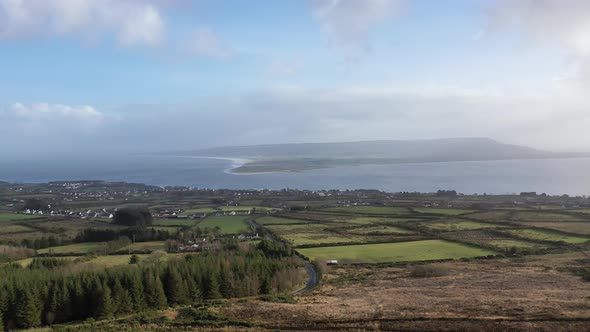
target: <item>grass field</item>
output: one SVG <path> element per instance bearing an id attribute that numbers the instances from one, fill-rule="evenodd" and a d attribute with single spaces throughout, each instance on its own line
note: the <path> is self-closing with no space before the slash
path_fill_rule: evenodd
<path id="1" fill-rule="evenodd" d="M 293 224 L 291 225 L 270 225 L 268 228 L 284 239 L 291 243 L 293 246 L 327 244 L 340 243 L 361 243 L 366 241 L 366 238 L 362 236 L 353 234 L 339 234 L 323 230 L 329 226 L 321 224 L 301 224 L 299 225 Z"/>
<path id="2" fill-rule="evenodd" d="M 258 218 L 257 217 L 256 222 L 262 225 L 266 225 L 287 224 L 302 224 L 311 223 L 311 221 L 302 220 L 285 218 L 273 217 L 269 216 L 265 216 L 265 217 Z"/>
<path id="3" fill-rule="evenodd" d="M 48 253 L 57 254 L 87 254 L 98 250 L 106 244 L 99 242 L 87 242 L 85 243 L 79 243 L 68 245 L 56 247 L 49 248 L 38 250 L 38 254 L 50 254 Z"/>
<path id="4" fill-rule="evenodd" d="M 355 228 L 347 231 L 348 233 L 355 234 L 363 235 L 372 234 L 410 234 L 414 232 L 401 228 L 393 226 L 385 225 L 376 225 L 374 226 L 370 226 L 359 228 Z"/>
<path id="5" fill-rule="evenodd" d="M 152 224 L 154 226 L 193 226 L 197 224 L 199 220 L 181 219 L 155 219 Z"/>
<path id="6" fill-rule="evenodd" d="M 550 229 L 560 231 L 579 234 L 584 235 L 590 235 L 590 222 L 522 222 L 523 225 L 531 226 Z"/>
<path id="7" fill-rule="evenodd" d="M 203 220 L 197 224 L 198 227 L 203 228 L 212 228 L 219 227 L 222 233 L 227 234 L 237 234 L 250 230 L 249 226 L 246 221 L 249 217 L 239 216 L 221 216 L 217 217 L 209 217 Z"/>
<path id="8" fill-rule="evenodd" d="M 496 240 L 491 240 L 486 243 L 499 249 L 507 249 L 511 248 L 528 249 L 539 248 L 537 249 L 546 248 L 550 246 L 525 241 L 508 239 L 500 239 Z"/>
<path id="9" fill-rule="evenodd" d="M 516 212 L 512 217 L 513 220 L 536 221 L 546 221 L 550 222 L 567 221 L 584 221 L 588 220 L 581 217 L 563 214 L 554 213 L 534 212 Z"/>
<path id="10" fill-rule="evenodd" d="M 443 221 L 423 224 L 428 227 L 434 229 L 446 231 L 454 231 L 471 230 L 501 227 L 496 225 L 477 222 L 465 220 L 450 220 L 448 221 Z"/>
<path id="11" fill-rule="evenodd" d="M 0 222 L 13 221 L 26 220 L 44 218 L 44 216 L 38 215 L 17 214 L 11 213 L 0 213 Z"/>
<path id="12" fill-rule="evenodd" d="M 471 214 L 467 217 L 479 220 L 498 221 L 509 221 L 509 217 L 511 213 L 512 212 L 506 211 L 486 211 L 488 212 L 484 212 L 473 214 Z"/>
<path id="13" fill-rule="evenodd" d="M 402 207 L 386 207 L 364 206 L 354 206 L 350 207 L 339 207 L 322 209 L 321 211 L 333 212 L 344 213 L 363 214 L 370 215 L 397 215 L 410 214 L 409 209 Z"/>
<path id="14" fill-rule="evenodd" d="M 149 242 L 138 242 L 130 244 L 129 246 L 118 251 L 121 252 L 126 252 L 128 251 L 132 253 L 135 252 L 145 252 L 147 251 L 152 252 L 157 250 L 161 250 L 165 251 L 165 242 L 163 241 L 153 241 Z"/>
<path id="15" fill-rule="evenodd" d="M 417 220 L 416 219 L 406 218 L 394 218 L 374 217 L 355 217 L 351 218 L 346 218 L 341 220 L 342 222 L 354 224 L 362 224 L 383 223 L 395 223 L 413 220 Z"/>
<path id="16" fill-rule="evenodd" d="M 456 209 L 448 208 L 415 208 L 413 210 L 419 213 L 439 214 L 442 215 L 458 215 L 475 212 L 473 211 L 475 210 Z"/>
<path id="17" fill-rule="evenodd" d="M 583 243 L 590 240 L 590 238 L 586 238 L 566 235 L 551 231 L 547 230 L 531 229 L 519 229 L 515 230 L 508 230 L 507 232 L 517 236 L 533 240 L 537 240 L 557 242 L 563 242 L 571 244 L 576 244 Z"/>
<path id="18" fill-rule="evenodd" d="M 3 225 L 0 229 L 0 234 L 20 233 L 27 232 L 34 232 L 35 230 L 31 228 L 24 225 L 6 224 L 7 225 Z"/>
<path id="19" fill-rule="evenodd" d="M 376 263 L 399 262 L 424 261 L 435 260 L 468 258 L 486 256 L 496 254 L 492 251 L 468 246 L 452 242 L 440 240 L 425 240 L 417 241 L 392 243 L 357 245 L 313 248 L 297 249 L 300 253 L 313 260 L 316 259 L 323 260 L 336 259 L 343 263 L 349 262 L 354 263 Z"/>

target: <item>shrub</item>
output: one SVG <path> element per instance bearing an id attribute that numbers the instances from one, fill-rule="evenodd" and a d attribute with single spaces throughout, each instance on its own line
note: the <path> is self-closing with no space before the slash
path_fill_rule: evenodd
<path id="1" fill-rule="evenodd" d="M 447 267 L 440 265 L 418 265 L 409 267 L 410 277 L 417 278 L 422 278 L 439 277 L 447 275 L 449 272 Z"/>

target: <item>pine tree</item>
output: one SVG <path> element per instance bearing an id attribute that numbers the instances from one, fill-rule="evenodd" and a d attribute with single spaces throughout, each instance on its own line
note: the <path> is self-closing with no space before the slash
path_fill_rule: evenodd
<path id="1" fill-rule="evenodd" d="M 165 291 L 168 302 L 170 306 L 177 305 L 188 304 L 188 296 L 187 292 L 186 285 L 183 281 L 177 269 L 169 267 L 166 274 L 165 283 Z"/>
<path id="2" fill-rule="evenodd" d="M 25 328 L 30 328 L 38 326 L 41 324 L 41 311 L 35 298 L 31 291 L 27 289 L 17 289 L 17 296 L 18 300 L 17 302 L 15 316 L 18 327 Z"/>
<path id="3" fill-rule="evenodd" d="M 47 305 L 46 305 L 44 317 L 46 324 L 51 325 L 54 323 L 58 310 L 58 296 L 57 289 L 56 285 L 54 285 L 49 292 L 49 296 L 47 300 Z"/>
<path id="4" fill-rule="evenodd" d="M 113 311 L 116 313 L 127 313 L 132 311 L 132 304 L 130 296 L 127 290 L 122 287 L 121 283 L 117 277 L 115 277 L 112 291 L 113 307 Z"/>
<path id="5" fill-rule="evenodd" d="M 218 279 L 215 275 L 214 277 L 213 271 L 209 271 L 204 275 L 202 284 L 204 297 L 207 299 L 213 299 L 220 298 L 221 296 L 219 289 Z"/>
<path id="6" fill-rule="evenodd" d="M 133 306 L 133 310 L 140 311 L 144 309 L 146 305 L 145 304 L 144 288 L 139 273 L 135 271 L 130 275 L 128 275 L 127 283 L 126 287 L 129 291 L 129 292 Z"/>
<path id="7" fill-rule="evenodd" d="M 107 284 L 103 283 L 100 287 L 97 292 L 99 294 L 98 299 L 97 305 L 95 313 L 95 317 L 101 319 L 105 319 L 112 318 L 114 311 L 114 306 L 111 294 L 111 290 Z"/>
<path id="8" fill-rule="evenodd" d="M 88 306 L 88 302 L 86 298 L 86 293 L 82 285 L 83 281 L 78 277 L 72 284 L 70 289 L 72 308 L 72 315 L 74 319 L 83 319 L 91 315 Z"/>
<path id="9" fill-rule="evenodd" d="M 155 309 L 164 309 L 167 305 L 167 301 L 163 286 L 161 280 L 157 275 L 154 279 L 154 276 L 150 271 L 145 273 L 144 278 L 146 297 L 146 302 L 149 307 Z"/>

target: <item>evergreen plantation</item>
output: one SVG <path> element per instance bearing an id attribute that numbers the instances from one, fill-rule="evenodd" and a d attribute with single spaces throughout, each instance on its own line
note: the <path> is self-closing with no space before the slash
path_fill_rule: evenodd
<path id="1" fill-rule="evenodd" d="M 300 261 L 292 256 L 286 256 L 264 240 L 259 249 L 245 249 L 227 248 L 221 251 L 180 256 L 167 261 L 145 262 L 98 271 L 77 271 L 73 268 L 68 269 L 68 261 L 53 258 L 39 259 L 25 269 L 13 263 L 0 268 L 0 328 L 28 328 L 91 318 L 98 319 L 108 319 L 122 314 L 147 310 L 194 304 L 209 299 L 251 296 L 288 291 L 301 282 L 300 275 L 296 270 L 300 267 Z"/>

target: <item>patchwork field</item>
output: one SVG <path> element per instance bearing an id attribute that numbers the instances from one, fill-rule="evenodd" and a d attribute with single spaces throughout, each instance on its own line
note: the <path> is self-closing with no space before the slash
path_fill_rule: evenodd
<path id="1" fill-rule="evenodd" d="M 402 228 L 393 226 L 385 225 L 377 225 L 375 226 L 371 226 L 347 230 L 347 233 L 363 235 L 374 234 L 410 234 L 414 232 Z"/>
<path id="2" fill-rule="evenodd" d="M 536 221 L 541 222 L 545 221 L 549 222 L 572 221 L 587 221 L 588 219 L 581 217 L 571 215 L 555 213 L 535 212 L 517 212 L 512 215 L 511 219 L 515 220 L 532 221 Z"/>
<path id="3" fill-rule="evenodd" d="M 209 217 L 199 222 L 197 226 L 201 228 L 209 228 L 213 229 L 219 227 L 221 233 L 226 234 L 238 234 L 249 230 L 249 226 L 246 221 L 250 218 L 242 216 L 221 216 L 217 217 Z"/>
<path id="4" fill-rule="evenodd" d="M 502 227 L 497 225 L 484 223 L 465 220 L 453 219 L 455 220 L 447 220 L 436 222 L 427 223 L 423 224 L 429 228 L 445 231 L 452 231 L 471 230 L 491 228 L 495 228 Z"/>
<path id="5" fill-rule="evenodd" d="M 458 215 L 470 213 L 474 212 L 474 210 L 457 209 L 447 208 L 415 208 L 412 210 L 416 211 L 414 212 L 431 214 L 448 215 Z"/>
<path id="6" fill-rule="evenodd" d="M 81 255 L 99 251 L 100 249 L 105 247 L 105 243 L 101 242 L 89 242 L 85 243 L 79 243 L 62 246 L 55 247 L 37 250 L 39 254 L 64 254 Z"/>
<path id="7" fill-rule="evenodd" d="M 590 240 L 590 238 L 579 237 L 567 235 L 547 230 L 533 229 L 518 229 L 516 230 L 508 230 L 507 232 L 516 236 L 528 239 L 535 240 L 557 242 L 563 242 L 571 244 L 577 244 L 586 242 Z"/>
<path id="8" fill-rule="evenodd" d="M 311 223 L 311 221 L 302 220 L 287 218 L 273 217 L 269 216 L 265 216 L 265 217 L 258 218 L 257 217 L 256 222 L 262 225 L 286 224 L 302 224 Z"/>
<path id="9" fill-rule="evenodd" d="M 348 262 L 361 263 L 382 263 L 438 260 L 468 258 L 492 255 L 497 254 L 492 251 L 464 245 L 452 242 L 441 240 L 425 240 L 421 241 L 358 245 L 313 248 L 297 249 L 300 253 L 311 259 L 325 260 L 336 259 L 344 263 Z"/>
<path id="10" fill-rule="evenodd" d="M 324 230 L 329 226 L 321 224 L 305 224 L 297 225 L 293 224 L 291 225 L 274 225 L 268 226 L 269 229 L 290 243 L 294 246 L 327 244 L 342 243 L 361 243 L 367 241 L 366 237 L 358 235 L 337 233 Z"/>
<path id="11" fill-rule="evenodd" d="M 320 210 L 327 212 L 350 213 L 355 214 L 378 215 L 399 215 L 410 214 L 410 210 L 408 208 L 400 207 L 386 207 L 364 206 L 352 206 L 350 207 L 341 207 L 327 208 Z"/>
<path id="12" fill-rule="evenodd" d="M 509 221 L 510 216 L 512 212 L 508 211 L 486 211 L 488 212 L 483 212 L 471 214 L 469 214 L 467 218 L 474 219 L 485 221 L 495 221 L 493 222 L 502 221 Z"/>
<path id="13" fill-rule="evenodd" d="M 152 225 L 157 226 L 192 226 L 196 225 L 199 221 L 198 220 L 184 219 L 155 219 Z"/>
<path id="14" fill-rule="evenodd" d="M 36 215 L 21 214 L 9 213 L 0 213 L 0 222 L 12 221 L 25 220 L 37 219 L 44 218 L 44 216 Z"/>
<path id="15" fill-rule="evenodd" d="M 132 253 L 135 252 L 151 252 L 159 250 L 164 251 L 165 251 L 165 242 L 163 241 L 153 241 L 149 242 L 138 242 L 130 244 L 128 247 L 119 250 L 119 252 L 126 252 L 128 251 Z"/>
<path id="16" fill-rule="evenodd" d="M 571 233 L 574 233 L 582 235 L 590 235 L 590 222 L 522 222 L 523 225 L 549 229 Z"/>

